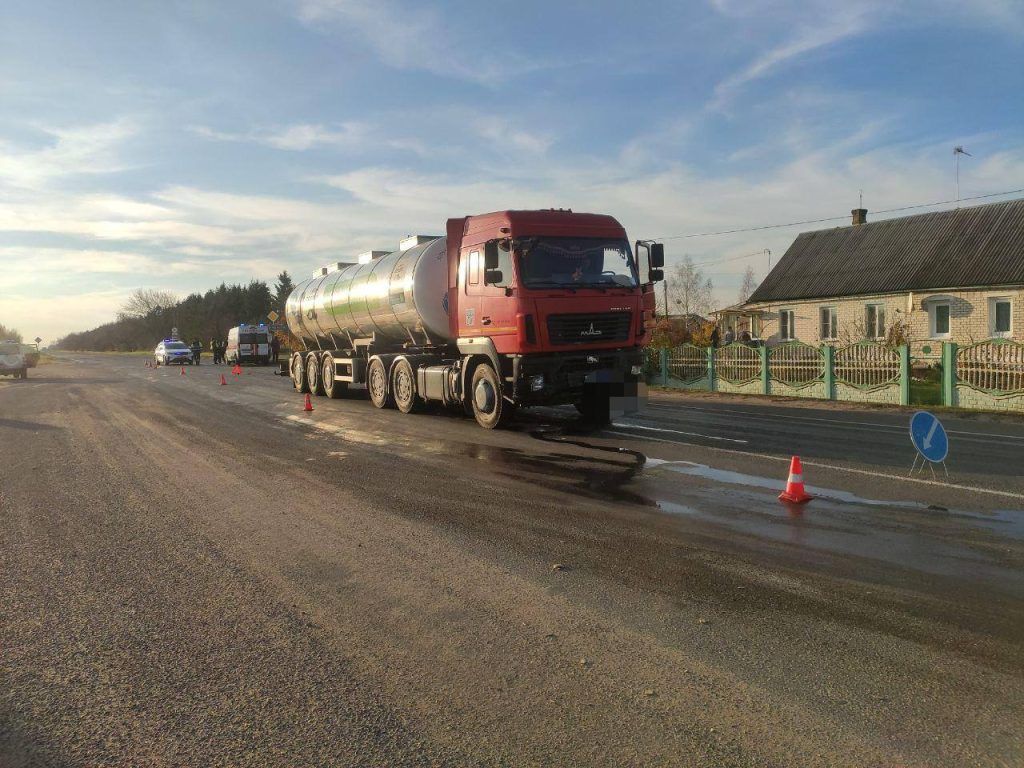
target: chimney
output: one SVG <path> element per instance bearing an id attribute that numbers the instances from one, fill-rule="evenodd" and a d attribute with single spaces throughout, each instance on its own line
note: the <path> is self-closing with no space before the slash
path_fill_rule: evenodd
<path id="1" fill-rule="evenodd" d="M 852 226 L 861 225 L 867 223 L 867 209 L 861 208 L 851 210 L 852 218 Z"/>

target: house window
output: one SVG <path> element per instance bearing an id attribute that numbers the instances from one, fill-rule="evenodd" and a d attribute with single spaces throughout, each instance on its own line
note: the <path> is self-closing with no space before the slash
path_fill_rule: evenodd
<path id="1" fill-rule="evenodd" d="M 759 338 L 761 334 L 761 319 L 759 315 L 755 315 L 750 317 L 750 330 L 752 337 Z"/>
<path id="2" fill-rule="evenodd" d="M 837 311 L 836 307 L 821 307 L 819 311 L 820 325 L 820 338 L 823 340 L 832 340 L 836 338 L 838 333 L 837 326 Z"/>
<path id="3" fill-rule="evenodd" d="M 780 337 L 783 341 L 794 340 L 796 337 L 794 321 L 795 321 L 794 310 L 780 310 Z"/>
<path id="4" fill-rule="evenodd" d="M 1011 335 L 1012 327 L 1012 306 L 1011 299 L 1004 297 L 989 299 L 990 332 L 993 337 L 1007 337 Z"/>
<path id="5" fill-rule="evenodd" d="M 865 337 L 871 339 L 877 339 L 885 337 L 886 332 L 885 327 L 885 309 L 883 304 L 867 304 L 865 308 Z"/>
<path id="6" fill-rule="evenodd" d="M 930 319 L 930 334 L 932 338 L 949 338 L 950 334 L 950 303 L 945 302 L 932 304 L 929 309 Z"/>

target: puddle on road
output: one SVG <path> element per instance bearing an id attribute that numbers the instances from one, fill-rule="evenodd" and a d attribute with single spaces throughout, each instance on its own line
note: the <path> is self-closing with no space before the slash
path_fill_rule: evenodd
<path id="1" fill-rule="evenodd" d="M 785 482 L 770 478 L 714 468 L 694 462 L 682 461 L 670 461 L 648 458 L 645 463 L 645 468 L 663 467 L 672 472 L 699 477 L 727 484 L 764 488 L 781 492 L 785 487 Z M 899 507 L 917 509 L 927 509 L 926 505 L 918 502 L 878 500 L 860 497 L 850 492 L 807 485 L 806 490 L 815 498 L 826 498 L 847 503 L 871 506 Z"/>

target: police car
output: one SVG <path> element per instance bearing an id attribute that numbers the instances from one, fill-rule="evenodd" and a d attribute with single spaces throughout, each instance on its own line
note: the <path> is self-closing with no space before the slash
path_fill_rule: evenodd
<path id="1" fill-rule="evenodd" d="M 159 365 L 170 365 L 174 364 L 183 365 L 193 363 L 193 358 L 191 350 L 188 345 L 180 341 L 165 339 L 158 344 L 154 352 L 155 361 Z"/>

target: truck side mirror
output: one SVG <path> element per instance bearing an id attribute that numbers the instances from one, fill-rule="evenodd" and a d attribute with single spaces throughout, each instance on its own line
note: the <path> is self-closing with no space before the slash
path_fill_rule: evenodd
<path id="1" fill-rule="evenodd" d="M 650 246 L 650 252 L 649 259 L 651 270 L 663 268 L 665 263 L 664 252 L 664 245 L 660 243 L 652 243 Z"/>
<path id="2" fill-rule="evenodd" d="M 496 241 L 491 241 L 486 244 L 484 251 L 484 271 L 496 270 L 499 265 L 499 255 Z M 489 280 L 485 277 L 486 282 L 492 282 Z"/>
<path id="3" fill-rule="evenodd" d="M 664 271 L 661 269 L 651 269 L 649 273 L 650 280 L 653 284 L 653 282 L 659 282 L 664 280 Z"/>

